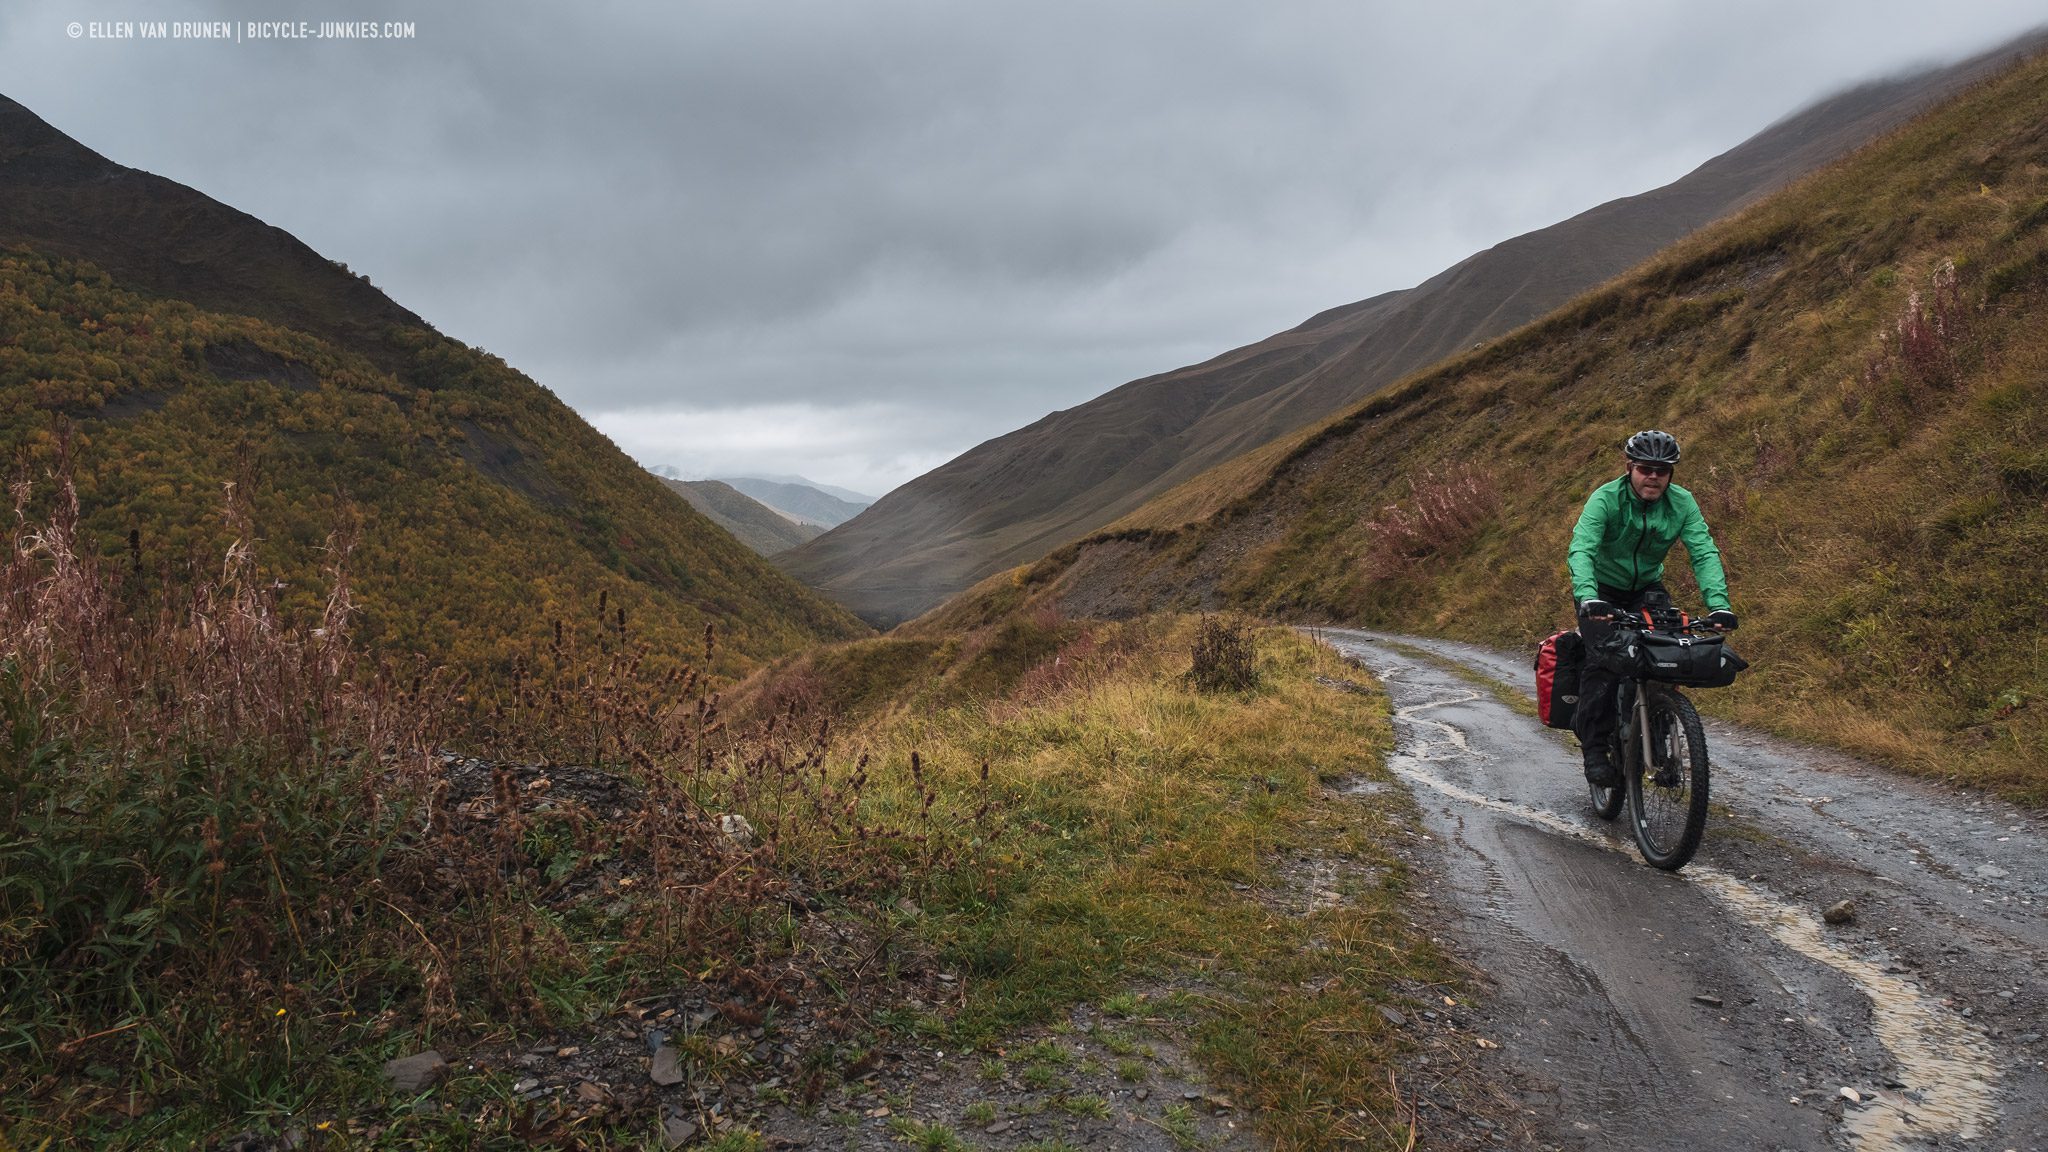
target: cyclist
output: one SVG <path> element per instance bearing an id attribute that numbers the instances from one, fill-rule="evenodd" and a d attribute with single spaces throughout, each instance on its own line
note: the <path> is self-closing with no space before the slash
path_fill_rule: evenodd
<path id="1" fill-rule="evenodd" d="M 1626 470 L 1622 476 L 1595 489 L 1586 502 L 1574 531 L 1567 558 L 1587 653 L 1572 727 L 1582 745 L 1586 779 L 1596 785 L 1615 787 L 1622 783 L 1619 770 L 1609 759 L 1608 743 L 1615 722 L 1616 674 L 1598 665 L 1596 654 L 1615 629 L 1611 622 L 1621 614 L 1668 607 L 1672 601 L 1662 581 L 1665 557 L 1674 544 L 1682 540 L 1709 614 L 1705 623 L 1724 631 L 1734 630 L 1738 621 L 1731 609 L 1721 557 L 1692 493 L 1670 482 L 1681 451 L 1676 439 L 1664 431 L 1646 430 L 1629 437 L 1624 447 Z"/>

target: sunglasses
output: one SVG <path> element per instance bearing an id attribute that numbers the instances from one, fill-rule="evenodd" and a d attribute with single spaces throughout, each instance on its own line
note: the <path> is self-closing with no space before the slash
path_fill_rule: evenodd
<path id="1" fill-rule="evenodd" d="M 1671 465 L 1649 464 L 1636 462 L 1631 465 L 1637 472 L 1647 477 L 1669 477 L 1674 470 Z"/>

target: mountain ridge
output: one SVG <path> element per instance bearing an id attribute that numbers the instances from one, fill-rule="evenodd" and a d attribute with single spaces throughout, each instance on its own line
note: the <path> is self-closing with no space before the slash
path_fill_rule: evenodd
<path id="1" fill-rule="evenodd" d="M 433 328 L 358 275 L 322 256 L 288 232 L 167 178 L 118 164 L 59 131 L 16 100 L 0 97 L 0 246 L 27 247 L 46 255 L 88 261 L 118 280 L 154 295 L 186 300 L 206 310 L 245 315 L 318 335 L 370 357 L 387 370 L 403 360 L 381 337 L 390 326 Z"/>
<path id="2" fill-rule="evenodd" d="M 387 656 L 420 653 L 468 672 L 501 674 L 567 634 L 606 644 L 630 635 L 657 644 L 666 664 L 703 652 L 706 626 L 719 631 L 714 670 L 730 675 L 815 642 L 862 635 L 864 626 L 782 574 L 681 501 L 552 394 L 489 353 L 461 345 L 286 233 L 178 183 L 117 165 L 66 136 L 18 103 L 0 96 L 0 332 L 0 449 L 39 465 L 69 454 L 88 537 L 104 555 L 135 549 L 134 579 L 168 584 L 168 571 L 230 546 L 219 494 L 230 481 L 250 504 L 260 559 L 278 582 L 286 614 L 318 613 L 330 531 L 360 524 L 351 577 L 361 634 Z"/>
<path id="3" fill-rule="evenodd" d="M 800 523 L 766 506 L 719 480 L 688 481 L 663 476 L 661 480 L 699 512 L 761 556 L 770 556 L 798 545 L 822 533 L 823 527 Z"/>
<path id="4" fill-rule="evenodd" d="M 781 481 L 756 477 L 730 477 L 719 481 L 796 523 L 813 525 L 827 529 L 846 522 L 867 506 L 841 498 L 806 480 Z"/>
<path id="5" fill-rule="evenodd" d="M 884 496 L 861 515 L 776 560 L 779 565 L 876 625 L 888 626 L 926 610 L 980 578 L 1025 562 L 1129 514 L 1172 487 L 1236 456 L 1273 442 L 1450 353 L 1510 330 L 1647 258 L 1666 244 L 1845 153 L 2048 38 L 2038 32 L 1947 67 L 1857 86 L 1788 115 L 1668 186 L 1612 201 L 1473 255 L 1413 287 L 1326 309 L 1293 328 L 1190 366 L 1144 377 L 985 443 Z"/>
<path id="6" fill-rule="evenodd" d="M 735 479 L 799 485 L 814 489 L 840 500 L 863 506 L 874 503 L 875 497 L 852 489 L 813 480 L 798 474 L 757 473 L 731 477 L 714 477 L 728 483 Z"/>

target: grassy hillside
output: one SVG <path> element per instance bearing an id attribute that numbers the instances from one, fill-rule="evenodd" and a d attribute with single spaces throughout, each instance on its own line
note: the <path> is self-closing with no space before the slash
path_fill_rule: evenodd
<path id="1" fill-rule="evenodd" d="M 822 528 L 793 521 L 723 482 L 714 480 L 688 481 L 662 477 L 662 482 L 699 512 L 758 554 L 770 556 L 796 546 L 822 533 Z"/>
<path id="2" fill-rule="evenodd" d="M 590 621 L 602 599 L 607 625 L 671 651 L 696 651 L 707 623 L 721 629 L 727 671 L 863 627 L 764 563 L 691 510 L 553 396 L 494 357 L 419 327 L 390 327 L 383 338 L 390 369 L 310 334 L 128 291 L 95 266 L 15 250 L 0 253 L 0 452 L 43 465 L 68 452 L 92 548 L 127 560 L 140 591 L 191 563 L 214 565 L 231 533 L 222 516 L 224 484 L 237 482 L 254 522 L 259 559 L 284 584 L 279 601 L 288 617 L 316 618 L 322 606 L 328 533 L 351 523 L 360 543 L 353 560 L 359 635 L 383 651 L 419 651 L 472 671 L 496 668 L 551 641 L 557 621 Z"/>
<path id="3" fill-rule="evenodd" d="M 1418 370 L 1529 322 L 1696 230 L 1863 144 L 2010 60 L 2015 50 L 2048 42 L 2048 34 L 2039 34 L 1950 67 L 1858 87 L 1789 116 L 1667 186 L 1600 205 L 1560 223 L 1499 243 L 1410 288 L 1331 308 L 1289 330 L 1196 364 L 1135 381 L 983 444 L 890 493 L 853 521 L 777 559 L 779 565 L 881 627 L 918 615 L 980 579 L 1129 518 L 1142 504 L 1220 464 L 1284 441 Z"/>
<path id="4" fill-rule="evenodd" d="M 224 485 L 236 482 L 283 610 L 299 620 L 318 616 L 329 533 L 353 534 L 359 635 L 384 651 L 417 651 L 472 672 L 494 670 L 554 639 L 556 622 L 592 621 L 602 603 L 609 631 L 657 642 L 657 656 L 699 649 L 707 622 L 725 630 L 720 669 L 731 673 L 812 642 L 861 634 L 863 626 L 767 566 L 679 502 L 558 399 L 496 357 L 446 338 L 368 283 L 282 231 L 175 182 L 114 163 L 66 136 L 19 104 L 0 96 L 0 446 L 48 494 L 44 468 L 63 455 L 74 469 L 90 548 L 129 560 L 131 594 L 145 596 L 185 565 L 215 566 L 230 533 L 222 518 Z"/>
<path id="5" fill-rule="evenodd" d="M 2048 58 L 2034 57 L 1793 188 L 1669 249 L 1638 270 L 1493 343 L 1388 390 L 1304 439 L 1225 504 L 1220 493 L 1253 477 L 1211 477 L 1209 489 L 984 586 L 980 599 L 1011 605 L 1052 598 L 1070 611 L 1121 614 L 1177 604 L 1234 604 L 1284 618 L 1360 621 L 1522 646 L 1570 619 L 1564 545 L 1585 493 L 1620 472 L 1618 444 L 1637 427 L 1667 427 L 1687 445 L 1677 481 L 1698 495 L 1722 543 L 1745 628 L 1739 645 L 1758 667 L 1733 689 L 1702 694 L 1719 711 L 1934 773 L 2048 801 L 2048 664 L 2040 567 L 2048 545 Z M 1175 510 L 1221 506 L 1198 523 L 1174 529 Z M 956 603 L 935 618 L 973 617 L 989 608 Z"/>

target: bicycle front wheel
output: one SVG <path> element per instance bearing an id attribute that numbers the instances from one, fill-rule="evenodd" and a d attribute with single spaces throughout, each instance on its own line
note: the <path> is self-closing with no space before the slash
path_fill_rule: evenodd
<path id="1" fill-rule="evenodd" d="M 1674 689 L 1645 687 L 1650 742 L 1648 760 L 1630 766 L 1627 782 L 1634 833 L 1645 862 L 1663 870 L 1676 871 L 1692 859 L 1703 837 L 1709 799 L 1709 761 L 1703 729 L 1693 705 Z"/>

